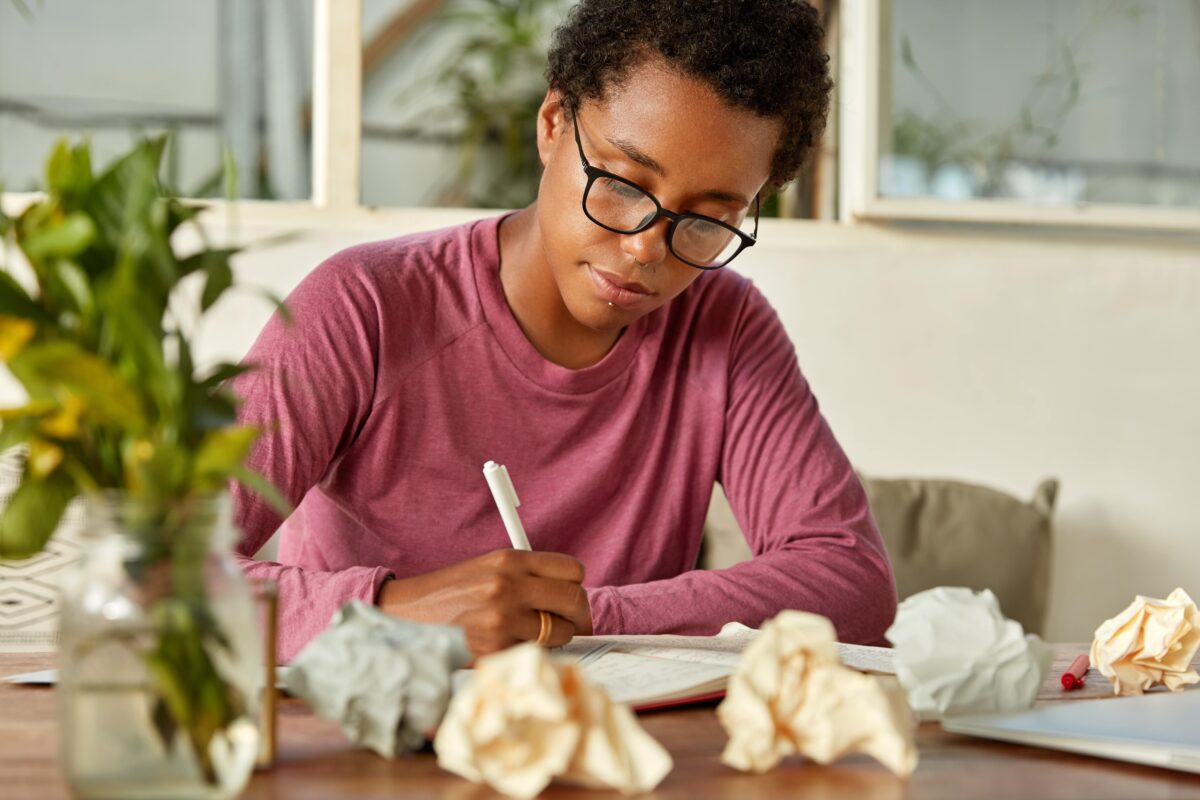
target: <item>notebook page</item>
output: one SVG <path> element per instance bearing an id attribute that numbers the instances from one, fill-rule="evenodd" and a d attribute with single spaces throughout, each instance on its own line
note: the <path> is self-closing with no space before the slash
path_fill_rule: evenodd
<path id="1" fill-rule="evenodd" d="M 581 666 L 586 679 L 605 688 L 613 702 L 635 705 L 653 703 L 657 701 L 687 697 L 723 688 L 726 680 L 732 671 L 731 667 L 692 661 L 669 660 L 611 651 Z"/>
<path id="2" fill-rule="evenodd" d="M 718 636 L 644 635 L 584 636 L 576 637 L 558 652 L 582 659 L 586 654 L 611 651 L 681 661 L 736 667 L 746 646 L 757 637 L 758 631 L 742 626 L 727 625 Z M 861 671 L 894 674 L 893 651 L 888 648 L 838 643 L 840 661 L 847 666 Z"/>

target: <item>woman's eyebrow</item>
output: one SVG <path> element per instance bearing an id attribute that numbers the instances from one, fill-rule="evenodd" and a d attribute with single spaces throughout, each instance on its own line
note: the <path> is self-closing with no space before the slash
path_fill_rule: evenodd
<path id="1" fill-rule="evenodd" d="M 607 142 L 619 150 L 627 157 L 636 163 L 649 169 L 662 177 L 666 177 L 667 173 L 662 165 L 635 145 L 625 140 L 618 138 L 605 137 Z M 721 190 L 712 189 L 699 193 L 703 196 L 722 202 L 738 203 L 742 206 L 749 207 L 749 201 L 745 196 Z"/>
<path id="2" fill-rule="evenodd" d="M 623 139 L 606 137 L 606 140 L 633 161 L 651 170 L 662 177 L 666 177 L 666 171 L 657 161 L 633 144 Z"/>
<path id="3" fill-rule="evenodd" d="M 701 195 L 718 201 L 736 203 L 745 207 L 749 207 L 749 200 L 742 195 L 713 189 L 702 192 Z"/>

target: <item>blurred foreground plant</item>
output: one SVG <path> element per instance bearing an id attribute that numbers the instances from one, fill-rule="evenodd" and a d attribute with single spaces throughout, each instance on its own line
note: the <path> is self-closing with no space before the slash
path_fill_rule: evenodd
<path id="1" fill-rule="evenodd" d="M 199 508 L 236 478 L 286 512 L 286 503 L 272 485 L 243 465 L 259 431 L 236 423 L 235 399 L 224 383 L 248 368 L 226 362 L 198 372 L 192 358 L 191 328 L 234 283 L 230 260 L 236 250 L 209 247 L 196 221 L 200 208 L 185 205 L 162 190 L 158 177 L 166 139 L 145 140 L 98 175 L 93 172 L 89 145 L 57 144 L 46 165 L 46 193 L 14 218 L 0 213 L 0 233 L 6 244 L 4 269 L 0 274 L 0 358 L 28 394 L 25 405 L 0 409 L 0 451 L 23 446 L 21 482 L 0 516 L 0 559 L 22 559 L 38 553 L 50 538 L 70 500 L 78 495 L 108 496 L 137 512 L 121 519 L 143 549 L 137 568 L 156 573 L 147 607 L 154 624 L 154 640 L 139 651 L 150 679 L 154 725 L 168 751 L 180 731 L 190 744 L 207 782 L 217 781 L 208 748 L 215 734 L 245 713 L 245 697 L 220 675 L 215 654 L 231 645 L 210 611 L 204 577 L 204 553 L 192 532 Z M 183 257 L 176 252 L 172 238 L 185 226 L 195 226 L 203 247 Z M 9 245 L 14 242 L 28 266 L 27 280 L 18 281 Z M 180 285 L 188 278 L 204 281 L 199 297 Z"/>

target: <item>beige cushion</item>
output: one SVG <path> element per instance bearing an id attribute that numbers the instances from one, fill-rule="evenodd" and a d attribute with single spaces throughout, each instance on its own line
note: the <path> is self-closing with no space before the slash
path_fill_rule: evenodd
<path id="1" fill-rule="evenodd" d="M 966 586 L 977 590 L 989 588 L 996 594 L 1005 615 L 1020 622 L 1027 632 L 1043 632 L 1050 577 L 1052 536 L 1051 518 L 1058 487 L 1056 480 L 1044 480 L 1030 503 L 985 487 L 949 480 L 863 478 L 869 501 L 892 561 L 900 599 L 935 586 Z M 717 570 L 748 559 L 752 556 L 719 485 L 711 501 L 698 567 Z"/>
<path id="2" fill-rule="evenodd" d="M 977 485 L 947 480 L 864 478 L 869 501 L 891 559 L 900 598 L 937 586 L 964 586 L 977 590 L 988 588 L 998 597 L 1004 615 L 1021 623 L 1027 632 L 1042 633 L 1050 581 L 1052 537 L 1052 513 L 1059 485 L 1051 478 L 1041 482 L 1029 504 L 1005 493 Z"/>

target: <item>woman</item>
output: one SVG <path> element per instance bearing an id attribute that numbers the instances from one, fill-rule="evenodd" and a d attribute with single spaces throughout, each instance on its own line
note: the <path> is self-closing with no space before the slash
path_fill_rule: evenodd
<path id="1" fill-rule="evenodd" d="M 371 602 L 401 618 L 462 625 L 476 655 L 530 639 L 557 646 L 579 633 L 714 633 L 728 620 L 756 626 L 786 607 L 830 616 L 844 642 L 878 642 L 895 612 L 892 572 L 860 484 L 818 410 L 780 322 L 759 291 L 725 265 L 756 241 L 760 197 L 791 179 L 823 128 L 830 86 L 817 13 L 799 0 L 584 0 L 555 34 L 536 134 L 544 170 L 536 203 L 509 216 L 348 249 L 316 269 L 288 299 L 296 324 L 269 323 L 247 358 L 261 367 L 239 381 L 243 420 L 267 429 L 251 460 L 299 506 L 283 526 L 279 564 L 246 561 L 247 572 L 280 582 L 282 658 L 289 659 L 350 598 Z M 755 555 L 726 571 L 695 571 L 704 518 L 714 482 L 721 482 Z M 488 459 L 508 465 L 534 552 L 512 551 L 480 469 Z M 237 490 L 245 556 L 260 548 L 281 520 L 255 496 Z"/>

